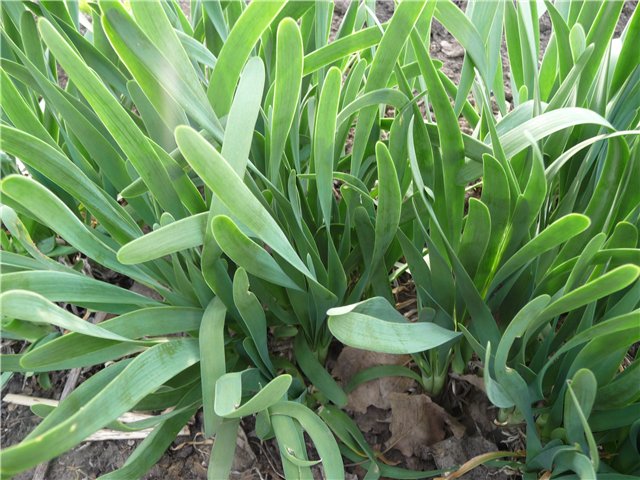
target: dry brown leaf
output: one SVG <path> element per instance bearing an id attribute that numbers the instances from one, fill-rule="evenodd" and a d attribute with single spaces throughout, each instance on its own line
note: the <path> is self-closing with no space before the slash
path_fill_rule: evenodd
<path id="1" fill-rule="evenodd" d="M 392 393 L 389 397 L 391 405 L 391 422 L 390 429 L 392 436 L 386 446 L 398 449 L 404 456 L 422 455 L 425 447 L 441 441 L 447 437 L 447 430 L 451 431 L 456 438 L 463 437 L 465 430 L 464 426 L 448 414 L 443 408 L 436 404 L 426 395 L 409 395 L 402 393 Z"/>
<path id="2" fill-rule="evenodd" d="M 414 380 L 404 377 L 386 377 L 362 384 L 347 396 L 349 400 L 347 410 L 359 413 L 365 413 L 368 407 L 372 406 L 382 409 L 390 409 L 389 395 L 394 392 L 406 392 L 415 384 Z M 362 370 L 373 366 L 384 365 L 403 365 L 410 360 L 410 355 L 395 355 L 366 351 L 349 347 L 345 347 L 336 360 L 336 365 L 333 370 L 333 375 L 341 380 L 342 385 L 346 385 L 355 374 Z"/>

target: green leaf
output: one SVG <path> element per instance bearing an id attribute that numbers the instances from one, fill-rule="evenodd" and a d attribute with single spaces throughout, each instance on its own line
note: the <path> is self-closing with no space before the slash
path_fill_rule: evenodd
<path id="1" fill-rule="evenodd" d="M 164 167 L 158 159 L 156 154 L 148 140 L 96 74 L 87 67 L 82 60 L 48 21 L 41 18 L 38 25 L 41 36 L 76 86 L 87 100 L 119 145 L 163 208 L 177 218 L 181 218 L 184 212 L 177 194 L 173 188 L 167 188 L 173 183 Z"/>
<path id="2" fill-rule="evenodd" d="M 399 183 L 394 164 L 388 149 L 381 141 L 376 144 L 376 157 L 379 177 L 378 184 L 378 205 L 375 226 L 375 233 L 374 246 L 371 263 L 371 269 L 381 260 L 394 238 L 400 222 L 402 196 Z"/>
<path id="3" fill-rule="evenodd" d="M 199 331 L 200 362 L 205 436 L 212 436 L 223 422 L 214 411 L 215 395 L 215 385 L 219 378 L 226 373 L 225 360 L 225 349 L 224 340 L 226 309 L 220 299 L 216 297 L 210 303 L 204 313 Z"/>
<path id="4" fill-rule="evenodd" d="M 616 63 L 610 86 L 610 95 L 614 96 L 630 76 L 632 72 L 638 65 L 640 58 L 640 53 L 634 44 L 634 38 L 638 38 L 640 34 L 640 15 L 637 8 L 633 10 L 632 18 L 628 21 L 626 33 L 623 44 Z"/>
<path id="5" fill-rule="evenodd" d="M 286 141 L 293 123 L 298 105 L 302 80 L 303 56 L 303 47 L 302 38 L 297 24 L 292 18 L 286 18 L 278 25 L 276 45 L 276 55 L 275 74 L 273 108 L 270 126 L 271 130 L 269 158 L 269 177 L 274 184 L 280 169 L 281 159 L 285 149 Z"/>
<path id="6" fill-rule="evenodd" d="M 71 331 L 94 337 L 125 342 L 129 342 L 133 340 L 111 332 L 84 320 L 59 307 L 42 296 L 36 293 L 24 290 L 10 290 L 0 294 L 0 303 L 2 307 L 2 314 L 7 317 L 37 323 L 50 324 Z"/>
<path id="7" fill-rule="evenodd" d="M 312 478 L 312 473 L 309 467 L 294 463 L 285 455 L 282 453 L 285 449 L 298 459 L 307 458 L 306 443 L 301 427 L 290 416 L 271 416 L 268 410 L 263 412 L 268 418 L 274 432 L 277 440 L 284 473 L 287 478 L 302 479 L 308 480 Z"/>
<path id="8" fill-rule="evenodd" d="M 46 78 L 40 71 L 23 56 L 18 48 L 14 47 L 13 49 L 36 81 L 47 104 L 64 118 L 68 131 L 74 134 L 86 149 L 88 153 L 101 170 L 106 178 L 118 189 L 122 189 L 132 181 L 126 170 L 124 161 L 111 143 L 105 138 L 108 134 L 102 125 L 93 125 L 95 117 L 86 107 Z M 131 202 L 147 222 L 151 211 L 139 201 Z"/>
<path id="9" fill-rule="evenodd" d="M 453 2 L 440 2 L 436 4 L 436 8 L 434 13 L 436 18 L 456 39 L 465 49 L 484 80 L 486 85 L 492 85 L 490 74 L 487 63 L 487 54 L 481 37 L 474 25 L 460 9 Z"/>
<path id="10" fill-rule="evenodd" d="M 241 404 L 242 392 L 242 384 L 241 379 L 243 372 L 226 373 L 218 379 L 216 384 L 215 409 L 216 414 L 224 418 L 239 418 L 257 413 L 270 407 L 279 402 L 286 393 L 290 386 L 292 381 L 292 377 L 286 374 L 277 376 L 258 391 L 253 397 L 243 404 Z"/>
<path id="11" fill-rule="evenodd" d="M 327 231 L 329 233 L 331 221 L 331 209 L 333 198 L 334 147 L 337 117 L 341 86 L 341 71 L 333 66 L 328 72 L 324 81 L 318 104 L 315 125 L 313 150 L 316 175 L 316 183 L 319 203 Z"/>
<path id="12" fill-rule="evenodd" d="M 322 462 L 325 478 L 339 480 L 344 478 L 344 466 L 338 446 L 330 430 L 321 419 L 306 407 L 298 403 L 282 401 L 270 407 L 269 411 L 272 417 L 283 416 L 291 417 L 296 420 L 308 434 Z"/>
<path id="13" fill-rule="evenodd" d="M 404 2 L 400 3 L 383 35 L 370 68 L 363 94 L 385 87 L 397 60 L 412 30 L 425 6 L 424 2 Z M 374 105 L 361 111 L 356 127 L 351 162 L 351 174 L 359 176 L 366 145 L 378 110 Z"/>
<path id="14" fill-rule="evenodd" d="M 42 269 L 69 272 L 71 269 L 50 258 L 40 251 L 28 231 L 24 224 L 20 219 L 15 211 L 6 205 L 0 205 L 0 219 L 11 235 L 14 243 L 17 241 L 28 254 L 35 259 L 35 264 L 30 262 L 28 257 L 10 252 L 4 251 L 0 259 L 0 264 L 5 265 L 18 264 L 22 267 L 29 265 L 30 269 L 40 270 Z"/>
<path id="15" fill-rule="evenodd" d="M 207 97 L 199 81 L 193 66 L 181 44 L 176 31 L 172 26 L 161 4 L 154 2 L 133 2 L 131 6 L 138 26 L 145 32 L 161 53 L 160 55 L 148 55 L 142 50 L 140 41 L 135 44 L 138 61 L 149 66 L 151 71 L 161 73 L 162 84 L 203 128 L 207 128 L 210 133 L 220 139 L 223 131 L 219 121 L 207 101 Z M 126 24 L 123 20 L 122 10 L 111 11 L 103 8 L 103 14 L 113 22 L 113 26 L 123 40 L 128 40 L 123 30 Z M 114 13 L 120 13 L 111 20 L 110 15 Z M 164 61 L 165 57 L 168 61 L 168 66 Z"/>
<path id="16" fill-rule="evenodd" d="M 30 178 L 17 175 L 10 175 L 2 180 L 1 186 L 2 194 L 18 203 L 20 207 L 26 209 L 32 217 L 36 219 L 56 232 L 70 244 L 95 261 L 113 270 L 124 274 L 143 283 L 156 286 L 156 280 L 139 267 L 128 267 L 123 265 L 117 260 L 115 252 L 105 244 L 78 219 L 64 203 L 48 190 Z"/>
<path id="17" fill-rule="evenodd" d="M 592 463 L 595 470 L 597 470 L 599 461 L 599 453 L 588 424 L 587 420 L 593 407 L 596 396 L 597 386 L 597 382 L 594 375 L 590 370 L 584 369 L 580 369 L 574 375 L 570 382 L 568 382 L 567 391 L 565 395 L 564 410 L 564 420 L 563 424 L 567 434 L 568 441 L 572 443 L 579 443 L 582 447 L 583 451 L 589 451 Z"/>
<path id="18" fill-rule="evenodd" d="M 502 385 L 492 378 L 491 373 L 493 366 L 491 352 L 491 343 L 488 341 L 485 357 L 485 362 L 486 368 L 483 376 L 485 389 L 489 400 L 496 406 L 500 408 L 510 408 L 514 406 L 515 402 L 512 398 L 509 391 L 505 389 Z"/>
<path id="19" fill-rule="evenodd" d="M 489 291 L 490 293 L 503 282 L 512 274 L 522 267 L 527 265 L 542 254 L 562 244 L 582 232 L 589 227 L 590 221 L 588 217 L 578 214 L 570 214 L 558 220 L 537 235 L 514 254 L 498 271 L 492 281 Z"/>
<path id="20" fill-rule="evenodd" d="M 58 150 L 37 138 L 23 131 L 2 125 L 0 129 L 0 148 L 6 152 L 19 158 L 26 164 L 32 166 L 85 205 L 102 225 L 119 241 L 126 242 L 141 235 L 141 231 L 127 212 L 94 183 L 74 164 Z"/>
<path id="21" fill-rule="evenodd" d="M 584 108 L 570 107 L 546 112 L 531 119 L 500 136 L 500 142 L 508 159 L 511 158 L 521 151 L 530 146 L 531 139 L 524 135 L 525 131 L 529 133 L 531 138 L 535 141 L 539 140 L 561 130 L 572 127 L 577 125 L 588 124 L 598 125 L 609 129 L 613 129 L 610 123 L 598 113 Z"/>
<path id="22" fill-rule="evenodd" d="M 484 257 L 490 237 L 491 231 L 491 219 L 488 207 L 481 201 L 474 198 L 469 198 L 469 209 L 459 248 L 459 258 L 465 269 L 473 279 L 480 263 L 487 260 Z"/>
<path id="23" fill-rule="evenodd" d="M 388 377 L 402 377 L 409 378 L 421 384 L 422 382 L 422 377 L 417 373 L 410 369 L 410 368 L 398 365 L 377 365 L 359 371 L 354 375 L 351 378 L 345 388 L 346 393 L 350 393 L 358 388 L 362 384 L 378 379 Z"/>
<path id="24" fill-rule="evenodd" d="M 193 168 L 234 216 L 289 263 L 307 276 L 311 274 L 291 246 L 287 238 L 273 218 L 222 156 L 200 135 L 193 129 L 181 126 L 176 131 L 176 140 L 181 151 Z"/>
<path id="25" fill-rule="evenodd" d="M 62 370 L 90 366 L 104 363 L 144 349 L 142 342 L 136 344 L 85 336 L 80 333 L 69 333 L 40 345 L 23 355 L 19 363 L 26 369 L 49 370 Z M 99 327 L 112 333 L 130 339 L 142 339 L 148 336 L 149 342 L 165 340 L 152 338 L 157 336 L 177 334 L 197 330 L 202 318 L 202 310 L 184 307 L 154 307 L 139 309 L 100 323 Z"/>
<path id="26" fill-rule="evenodd" d="M 207 213 L 201 213 L 171 223 L 128 243 L 120 248 L 117 254 L 118 261 L 126 265 L 142 263 L 162 257 L 169 254 L 199 246 L 204 242 L 204 235 L 207 217 Z"/>
<path id="27" fill-rule="evenodd" d="M 317 388 L 331 401 L 340 407 L 346 406 L 348 401 L 347 396 L 343 390 L 332 377 L 314 355 L 301 332 L 296 337 L 294 343 L 294 353 L 298 364 L 301 369 L 313 384 Z"/>
<path id="28" fill-rule="evenodd" d="M 249 280 L 246 271 L 241 268 L 237 269 L 233 279 L 233 299 L 243 321 L 250 340 L 252 341 L 259 356 L 259 361 L 263 365 L 255 365 L 261 368 L 265 376 L 275 375 L 275 370 L 269 356 L 267 334 L 267 325 L 265 315 L 262 306 L 255 295 L 249 289 Z"/>
<path id="29" fill-rule="evenodd" d="M 19 444 L 5 449 L 0 454 L 2 464 L 1 471 L 3 475 L 12 475 L 35 466 L 41 462 L 49 460 L 80 443 L 86 437 L 113 421 L 133 407 L 148 394 L 154 391 L 162 384 L 198 361 L 198 350 L 196 341 L 188 339 L 178 339 L 154 346 L 131 361 L 120 374 L 67 418 L 35 437 L 30 437 Z M 73 405 L 75 400 L 74 391 L 61 405 Z"/>
<path id="30" fill-rule="evenodd" d="M 577 94 L 579 99 L 584 99 L 592 88 L 602 63 L 609 48 L 624 2 L 605 2 L 601 6 L 595 19 L 588 31 L 585 41 L 586 45 L 595 45 L 594 52 L 591 60 L 585 69 L 579 83 Z"/>
<path id="31" fill-rule="evenodd" d="M 136 5 L 133 9 L 136 19 L 135 23 L 120 4 L 114 2 L 103 8 L 103 26 L 113 46 L 132 72 L 143 66 L 155 78 L 156 85 L 166 90 L 184 110 L 219 141 L 222 136 L 222 128 L 209 103 L 192 66 L 180 44 L 160 4 L 151 2 Z M 129 62 L 123 53 L 125 47 L 129 49 L 132 57 Z M 142 88 L 143 83 L 139 80 Z"/>
<path id="32" fill-rule="evenodd" d="M 510 351 L 514 342 L 524 334 L 538 318 L 541 313 L 548 305 L 551 299 L 548 295 L 542 295 L 532 300 L 520 310 L 510 322 L 501 339 L 496 351 L 495 366 L 496 370 L 501 371 L 507 368 L 507 363 Z"/>
<path id="33" fill-rule="evenodd" d="M 215 112 L 219 117 L 223 117 L 228 113 L 231 106 L 233 93 L 242 69 L 256 43 L 264 31 L 276 17 L 285 4 L 282 0 L 273 1 L 267 0 L 258 0 L 251 3 L 244 11 L 233 27 L 218 56 L 218 60 L 211 76 L 207 93 L 209 100 Z"/>
<path id="34" fill-rule="evenodd" d="M 30 131 L 34 137 L 52 147 L 57 147 L 54 140 L 27 103 L 4 70 L 0 70 L 0 86 L 3 92 L 3 100 L 2 109 L 19 131 L 21 130 Z"/>
<path id="35" fill-rule="evenodd" d="M 626 130 L 605 134 L 593 136 L 573 146 L 565 151 L 546 168 L 545 173 L 548 181 L 551 181 L 558 173 L 564 165 L 582 150 L 602 140 L 615 137 L 629 135 L 640 135 L 640 131 L 636 130 Z"/>
<path id="36" fill-rule="evenodd" d="M 271 283 L 296 290 L 302 289 L 295 283 L 290 278 L 267 251 L 244 234 L 228 216 L 218 215 L 212 220 L 212 229 L 216 241 L 225 253 L 238 265 L 242 267 L 250 273 Z"/>
<path id="37" fill-rule="evenodd" d="M 194 397 L 200 396 L 199 388 L 195 387 L 176 404 L 175 410 L 183 410 L 182 412 L 166 420 L 156 427 L 137 447 L 121 468 L 100 477 L 100 480 L 117 480 L 125 478 L 141 478 L 158 461 L 173 442 L 181 430 L 193 416 L 197 410 L 197 406 L 186 407 L 193 404 Z"/>
<path id="38" fill-rule="evenodd" d="M 633 265 L 625 265 L 610 271 L 598 278 L 593 280 L 561 297 L 548 306 L 541 314 L 543 318 L 549 319 L 568 311 L 576 309 L 620 290 L 634 282 L 640 275 L 640 267 Z"/>
<path id="39" fill-rule="evenodd" d="M 640 310 L 636 310 L 631 312 L 605 320 L 587 329 L 577 333 L 556 351 L 548 360 L 538 375 L 539 383 L 543 380 L 545 373 L 560 356 L 574 348 L 595 338 L 603 338 L 621 331 L 627 331 L 632 332 L 637 329 L 637 323 L 640 318 Z M 534 329 L 540 326 L 537 321 L 533 326 Z"/>
<path id="40" fill-rule="evenodd" d="M 10 272 L 0 276 L 3 286 L 3 291 L 18 290 L 29 290 L 39 294 L 54 302 L 68 302 L 83 305 L 94 305 L 104 311 L 118 313 L 129 311 L 137 307 L 159 306 L 159 302 L 120 287 L 96 280 L 79 274 L 53 271 Z"/>
<path id="41" fill-rule="evenodd" d="M 355 32 L 341 38 L 337 39 L 331 43 L 311 52 L 304 57 L 304 66 L 303 75 L 306 76 L 322 68 L 346 57 L 351 54 L 371 47 L 379 43 L 383 33 L 379 26 L 373 26 Z"/>
<path id="42" fill-rule="evenodd" d="M 240 419 L 225 419 L 217 430 L 215 443 L 212 449 L 207 474 L 207 479 L 210 480 L 224 479 L 228 478 L 233 464 L 237 442 L 238 431 Z"/>
<path id="43" fill-rule="evenodd" d="M 411 38 L 413 47 L 417 54 L 421 74 L 427 86 L 434 112 L 438 118 L 438 134 L 441 151 L 441 158 L 437 170 L 441 171 L 439 181 L 435 183 L 434 192 L 435 197 L 444 197 L 444 202 L 436 202 L 434 206 L 440 224 L 446 233 L 453 248 L 457 249 L 459 244 L 462 225 L 464 202 L 464 188 L 456 183 L 456 179 L 460 170 L 464 164 L 464 146 L 457 118 L 444 87 L 438 77 L 437 73 L 424 44 L 418 33 L 414 31 Z M 453 11 L 459 11 L 452 3 Z"/>
<path id="44" fill-rule="evenodd" d="M 258 57 L 253 57 L 247 63 L 243 71 L 228 117 L 223 141 L 221 154 L 229 163 L 237 174 L 242 177 L 245 171 L 254 135 L 254 129 L 260 110 L 265 78 L 265 71 L 263 61 Z M 212 201 L 212 204 L 218 203 Z"/>
<path id="45" fill-rule="evenodd" d="M 399 354 L 416 353 L 431 349 L 452 341 L 459 337 L 460 333 L 450 331 L 433 323 L 425 322 L 410 323 L 389 304 L 384 298 L 376 297 L 353 305 L 329 309 L 327 313 L 329 317 L 328 326 L 333 335 L 344 344 L 357 348 L 384 353 Z"/>

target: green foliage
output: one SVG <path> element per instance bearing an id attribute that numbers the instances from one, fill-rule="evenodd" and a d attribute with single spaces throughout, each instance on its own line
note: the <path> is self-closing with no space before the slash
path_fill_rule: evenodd
<path id="1" fill-rule="evenodd" d="M 640 474 L 640 362 L 626 353 L 640 338 L 640 225 L 639 66 L 636 43 L 640 21 L 636 10 L 620 39 L 612 39 L 623 2 L 469 2 L 465 13 L 449 1 L 400 1 L 390 21 L 380 24 L 364 1 L 351 3 L 333 40 L 329 41 L 333 3 L 304 1 L 193 1 L 186 17 L 175 0 L 121 3 L 104 0 L 86 3 L 82 16 L 75 2 L 4 2 L 2 6 L 0 151 L 2 174 L 2 336 L 28 342 L 23 354 L 2 356 L 2 383 L 14 372 L 44 375 L 51 371 L 108 364 L 50 412 L 24 441 L 0 453 L 3 479 L 59 455 L 102 427 L 153 428 L 122 468 L 102 478 L 140 478 L 153 466 L 196 410 L 203 408 L 206 436 L 215 436 L 208 478 L 228 477 L 240 418 L 256 414 L 258 436 L 277 441 L 286 478 L 310 478 L 317 464 L 330 479 L 344 477 L 343 456 L 369 470 L 366 478 L 425 478 L 439 472 L 412 472 L 384 464 L 341 408 L 356 385 L 387 375 L 415 378 L 428 393 L 441 393 L 450 370 L 462 373 L 474 354 L 483 361 L 486 393 L 507 420 L 526 422 L 527 454 L 524 463 L 511 462 L 529 479 L 546 470 L 558 478 L 623 478 Z M 324 368 L 330 345 L 333 341 L 373 351 L 412 354 L 416 368 L 377 366 L 361 372 L 343 389 Z M 456 86 L 428 54 L 431 21 L 438 20 L 466 49 L 461 78 Z M 393 280 L 407 270 L 416 286 L 418 320 L 412 323 L 394 309 Z M 146 288 L 143 295 L 89 276 L 87 266 L 95 272 L 111 270 Z M 147 424 L 121 425 L 117 417 L 130 410 L 170 410 Z M 66 306 L 117 315 L 95 326 L 64 310 Z M 513 100 L 508 109 L 499 50 L 505 36 Z M 548 45 L 540 52 L 539 17 L 547 10 L 554 27 Z M 291 357 L 274 354 L 274 341 L 291 346 Z M 312 440 L 319 457 L 310 459 L 304 433 Z M 461 116 L 471 128 L 463 133 Z"/>

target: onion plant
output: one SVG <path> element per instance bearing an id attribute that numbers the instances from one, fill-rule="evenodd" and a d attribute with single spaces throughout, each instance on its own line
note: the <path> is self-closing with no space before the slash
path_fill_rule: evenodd
<path id="1" fill-rule="evenodd" d="M 414 123 L 407 144 L 414 179 L 408 193 L 416 216 L 407 216 L 397 235 L 417 289 L 420 319 L 464 333 L 464 340 L 425 352 L 402 337 L 416 335 L 418 325 L 393 325 L 394 334 L 366 336 L 356 330 L 367 302 L 330 311 L 330 330 L 345 343 L 384 352 L 413 354 L 422 374 L 423 387 L 437 394 L 442 388 L 450 368 L 463 371 L 473 352 L 484 361 L 486 391 L 494 404 L 504 409 L 502 416 L 511 423 L 527 422 L 527 463 L 520 468 L 534 479 L 538 471 L 573 472 L 581 478 L 638 473 L 638 396 L 635 358 L 627 368 L 621 368 L 628 350 L 638 339 L 640 316 L 638 235 L 640 204 L 637 190 L 640 149 L 638 142 L 638 61 L 631 48 L 640 22 L 636 11 L 621 38 L 611 41 L 622 5 L 611 1 L 600 4 L 544 3 L 555 28 L 538 65 L 538 11 L 527 3 L 471 3 L 466 13 L 470 19 L 493 18 L 495 23 L 481 23 L 478 41 L 486 46 L 477 53 L 468 45 L 461 80 L 455 92 L 446 91 L 414 30 L 412 38 L 431 108 L 437 119 L 438 145 L 429 138 L 422 123 Z M 492 114 L 492 105 L 506 113 L 501 65 L 492 61 L 498 54 L 503 26 L 508 48 L 515 107 L 504 116 Z M 461 113 L 473 127 L 477 144 L 460 132 L 458 117 Z M 482 190 L 465 204 L 465 184 Z M 465 112 L 464 101 L 472 91 L 476 109 Z M 396 367 L 394 374 L 410 376 L 404 367 Z M 454 9 L 437 3 L 435 9 Z M 367 376 L 377 375 L 375 366 Z"/>
<path id="2" fill-rule="evenodd" d="M 214 437 L 208 478 L 228 477 L 241 418 L 256 415 L 256 435 L 277 441 L 286 478 L 311 478 L 313 466 L 320 464 L 327 479 L 344 478 L 344 456 L 365 466 L 368 477 L 417 478 L 436 474 L 389 467 L 343 411 L 348 396 L 324 367 L 332 340 L 374 351 L 412 354 L 420 374 L 403 367 L 366 371 L 360 381 L 391 374 L 412 376 L 431 394 L 442 392 L 450 367 L 461 372 L 474 354 L 483 361 L 487 394 L 508 421 L 527 423 L 527 461 L 517 467 L 531 476 L 541 471 L 580 476 L 638 474 L 638 361 L 620 370 L 625 353 L 638 338 L 640 252 L 638 248 L 640 152 L 636 138 L 640 95 L 636 41 L 640 22 L 635 12 L 621 39 L 612 40 L 621 2 L 470 2 L 464 12 L 448 1 L 401 1 L 389 21 L 379 22 L 371 1 L 350 2 L 337 31 L 332 34 L 333 3 L 321 1 L 192 1 L 187 16 L 176 1 L 4 2 L 2 6 L 0 149 L 2 153 L 2 337 L 27 341 L 23 353 L 2 355 L 3 382 L 14 372 L 36 375 L 46 384 L 48 372 L 97 366 L 96 372 L 55 408 L 35 409 L 44 419 L 23 441 L 0 452 L 1 476 L 7 478 L 69 450 L 103 427 L 125 430 L 154 428 L 121 468 L 100 478 L 142 478 L 198 409 L 203 408 L 205 435 Z M 454 84 L 429 55 L 430 28 L 435 18 L 466 50 L 460 83 Z M 412 323 L 397 312 L 391 282 L 406 269 L 417 287 L 419 319 Z M 538 17 L 547 11 L 553 23 L 552 37 L 539 62 Z M 504 37 L 508 52 L 513 108 L 507 104 L 499 52 Z M 117 419 L 129 410 L 163 411 L 150 419 L 126 425 Z M 105 281 L 98 272 L 114 272 L 139 288 L 129 289 Z M 482 189 L 480 197 L 467 199 L 470 183 Z M 314 444 L 318 459 L 308 453 L 305 432 Z M 109 320 L 92 322 L 96 311 L 109 314 Z M 460 117 L 472 127 L 472 134 L 461 132 Z"/>

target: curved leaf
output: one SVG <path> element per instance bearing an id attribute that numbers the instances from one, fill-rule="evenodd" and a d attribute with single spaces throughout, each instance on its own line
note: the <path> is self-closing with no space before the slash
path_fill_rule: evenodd
<path id="1" fill-rule="evenodd" d="M 416 353 L 431 349 L 452 341 L 459 337 L 460 333 L 447 330 L 433 323 L 423 322 L 410 323 L 389 304 L 384 298 L 377 297 L 352 305 L 330 309 L 327 313 L 329 317 L 328 326 L 333 335 L 344 344 L 360 349 L 393 354 L 401 354 Z"/>

